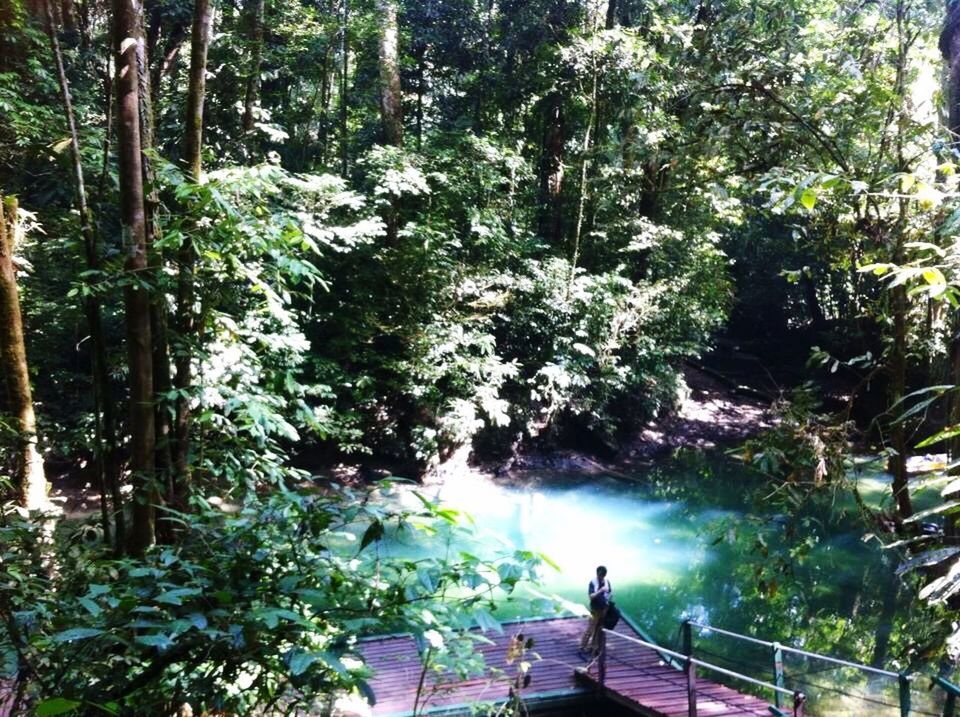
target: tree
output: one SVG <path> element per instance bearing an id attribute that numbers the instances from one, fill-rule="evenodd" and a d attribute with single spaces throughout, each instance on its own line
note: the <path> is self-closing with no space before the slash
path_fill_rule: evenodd
<path id="1" fill-rule="evenodd" d="M 950 143 L 955 155 L 960 147 L 960 2 L 954 0 L 948 1 L 942 32 L 939 39 L 939 46 L 947 65 L 946 93 L 948 104 L 948 126 Z M 960 386 L 960 313 L 954 312 L 948 340 L 948 355 L 950 366 L 950 380 L 955 386 Z M 949 420 L 952 425 L 960 425 L 960 393 L 954 393 L 949 400 Z M 960 437 L 954 437 L 947 443 L 951 459 L 955 462 L 960 461 Z M 950 516 L 947 520 L 947 528 L 950 535 L 955 533 L 955 516 Z"/>
<path id="2" fill-rule="evenodd" d="M 258 100 L 260 88 L 260 78 L 263 53 L 265 0 L 248 0 L 245 9 L 249 30 L 249 37 L 250 57 L 244 99 L 244 111 L 242 121 L 242 127 L 245 133 L 251 133 L 254 128 L 254 113 Z"/>
<path id="3" fill-rule="evenodd" d="M 93 370 L 92 375 L 94 399 L 94 452 L 101 499 L 102 521 L 105 539 L 113 533 L 116 550 L 120 549 L 124 539 L 124 520 L 120 488 L 119 463 L 113 401 L 111 393 L 102 323 L 100 300 L 96 292 L 90 291 L 84 300 L 90 334 Z M 74 190 L 87 268 L 91 272 L 98 272 L 100 267 L 98 242 L 88 202 L 79 142 L 70 88 L 65 69 L 54 17 L 49 0 L 45 0 L 46 27 L 56 68 L 63 106 L 69 132 L 71 167 L 73 174 Z M 108 503 L 108 490 L 113 502 L 112 530 Z"/>
<path id="4" fill-rule="evenodd" d="M 151 324 L 151 294 L 145 278 L 148 273 L 147 237 L 140 128 L 140 80 L 137 50 L 140 33 L 140 6 L 137 0 L 113 0 L 113 18 L 117 111 L 117 148 L 120 190 L 120 212 L 126 255 L 126 285 L 124 291 L 130 395 L 130 411 L 129 426 L 131 449 L 130 466 L 133 477 L 132 525 L 128 537 L 128 551 L 140 555 L 155 542 L 155 505 L 159 495 L 154 481 L 155 457 L 155 431 L 153 355 Z"/>
<path id="5" fill-rule="evenodd" d="M 0 197 L 0 361 L 6 381 L 10 414 L 14 420 L 13 427 L 16 432 L 17 449 L 15 459 L 14 487 L 20 505 L 32 512 L 49 508 L 43 461 L 38 449 L 37 428 L 28 368 L 22 318 L 17 284 L 14 251 L 21 234 L 18 202 L 14 197 Z"/>
<path id="6" fill-rule="evenodd" d="M 399 147 L 403 145 L 403 118 L 402 95 L 399 66 L 397 6 L 396 0 L 377 0 L 377 10 L 380 27 L 379 48 L 380 106 L 384 140 L 386 144 Z"/>
<path id="7" fill-rule="evenodd" d="M 175 387 L 177 391 L 175 428 L 174 465 L 177 498 L 182 504 L 190 485 L 190 470 L 189 461 L 191 417 L 190 410 L 191 367 L 193 356 L 191 345 L 196 327 L 194 312 L 194 291 L 195 249 L 189 233 L 184 238 L 179 253 L 179 271 L 177 297 L 177 328 L 181 343 L 177 353 Z M 211 16 L 209 0 L 195 0 L 191 39 L 191 55 L 190 78 L 187 100 L 187 128 L 184 137 L 183 161 L 191 181 L 200 182 L 202 157 L 203 116 L 207 57 L 211 27 Z"/>

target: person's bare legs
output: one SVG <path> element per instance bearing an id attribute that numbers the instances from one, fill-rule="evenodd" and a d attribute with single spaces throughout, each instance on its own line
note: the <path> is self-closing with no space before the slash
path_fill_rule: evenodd
<path id="1" fill-rule="evenodd" d="M 595 610 L 591 610 L 591 618 L 587 628 L 583 634 L 580 642 L 579 651 L 585 651 L 589 648 L 595 652 L 598 643 L 597 636 L 602 626 L 602 622 L 606 612 L 606 607 Z"/>

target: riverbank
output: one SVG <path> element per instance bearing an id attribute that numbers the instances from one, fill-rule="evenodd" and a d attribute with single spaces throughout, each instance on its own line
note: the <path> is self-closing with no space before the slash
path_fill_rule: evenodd
<path id="1" fill-rule="evenodd" d="M 610 459 L 603 459 L 576 451 L 561 449 L 544 452 L 522 450 L 505 462 L 477 466 L 481 471 L 504 477 L 516 472 L 535 470 L 572 471 L 626 476 L 634 469 L 644 467 L 684 449 L 711 450 L 731 447 L 775 424 L 776 419 L 770 402 L 762 399 L 760 393 L 748 387 L 741 387 L 704 367 L 686 365 L 683 372 L 685 388 L 675 408 L 647 424 Z M 464 455 L 455 455 L 452 462 L 459 470 L 464 468 Z M 444 465 L 436 472 L 449 475 L 451 466 Z"/>
<path id="2" fill-rule="evenodd" d="M 646 425 L 623 445 L 616 455 L 605 458 L 561 447 L 545 451 L 523 448 L 508 460 L 496 462 L 475 462 L 468 446 L 461 448 L 440 465 L 422 477 L 424 483 L 437 484 L 470 474 L 512 483 L 521 482 L 533 471 L 552 471 L 578 474 L 583 476 L 602 475 L 634 480 L 636 472 L 681 450 L 711 450 L 729 448 L 773 425 L 775 417 L 768 401 L 762 400 L 760 391 L 739 385 L 705 366 L 686 365 L 683 371 L 684 387 L 676 407 Z M 99 509 L 99 493 L 91 483 L 65 464 L 51 471 L 51 498 L 62 507 L 67 518 L 82 519 L 95 515 Z M 347 484 L 357 485 L 393 475 L 389 468 L 371 469 L 356 464 L 341 463 L 316 472 L 320 475 Z"/>

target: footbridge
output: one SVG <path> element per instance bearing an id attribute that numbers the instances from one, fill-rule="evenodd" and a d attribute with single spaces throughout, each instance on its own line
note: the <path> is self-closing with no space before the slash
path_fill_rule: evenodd
<path id="1" fill-rule="evenodd" d="M 364 639 L 360 650 L 374 675 L 369 682 L 374 698 L 368 714 L 378 717 L 390 716 L 476 714 L 478 707 L 486 704 L 493 714 L 505 714 L 505 704 L 522 704 L 527 713 L 559 717 L 569 715 L 645 715 L 651 717 L 800 717 L 807 714 L 953 717 L 960 688 L 941 676 L 901 673 L 868 666 L 688 620 L 681 623 L 679 644 L 674 650 L 654 641 L 638 624 L 626 616 L 614 630 L 603 630 L 596 653 L 588 660 L 578 654 L 579 639 L 587 626 L 587 618 L 573 616 L 516 621 L 503 624 L 503 636 L 485 634 L 489 640 L 477 644 L 486 666 L 481 674 L 459 675 L 432 662 L 429 649 L 407 634 Z M 784 668 L 784 657 L 807 660 L 890 684 L 879 696 L 810 682 Z M 766 666 L 747 668 L 702 646 L 702 635 L 740 642 L 765 656 Z M 843 707 L 816 708 L 801 688 L 808 686 L 838 691 L 844 699 Z M 922 689 L 924 704 L 914 705 L 913 696 Z"/>

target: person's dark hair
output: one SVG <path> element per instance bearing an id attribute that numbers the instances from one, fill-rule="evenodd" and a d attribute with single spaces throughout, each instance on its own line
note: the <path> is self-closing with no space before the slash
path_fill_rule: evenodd
<path id="1" fill-rule="evenodd" d="M 598 576 L 603 577 L 607 574 L 607 569 L 606 567 L 602 565 L 597 567 L 596 572 Z"/>

